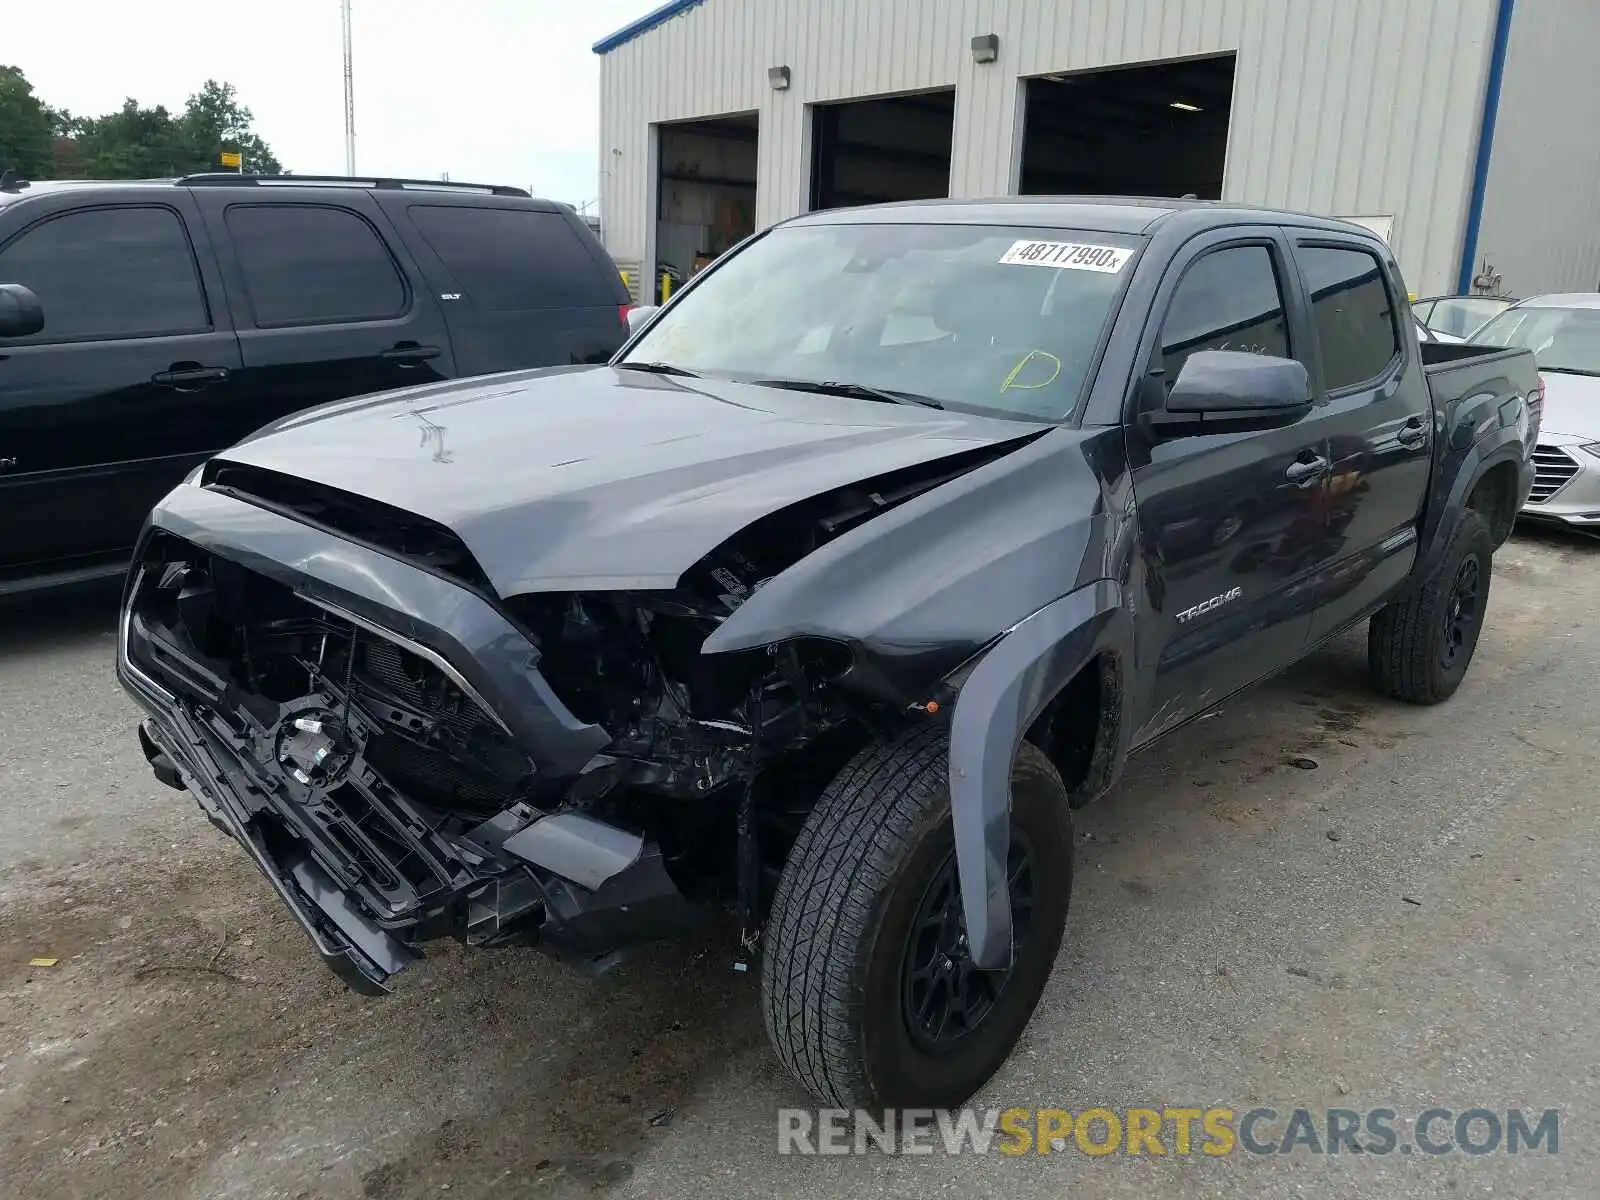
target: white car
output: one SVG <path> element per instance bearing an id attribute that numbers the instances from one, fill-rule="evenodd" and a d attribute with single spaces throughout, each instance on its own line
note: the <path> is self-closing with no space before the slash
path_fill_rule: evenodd
<path id="1" fill-rule="evenodd" d="M 1535 354 L 1544 386 L 1543 415 L 1535 455 L 1535 480 L 1521 517 L 1600 532 L 1600 294 L 1561 294 L 1531 298 L 1516 303 L 1475 331 L 1469 341 L 1477 345 L 1530 348 Z"/>
<path id="2" fill-rule="evenodd" d="M 1417 320 L 1434 334 L 1438 341 L 1457 343 L 1467 341 L 1476 330 L 1515 302 L 1512 298 L 1472 295 L 1426 297 L 1411 303 L 1412 310 Z"/>
<path id="3" fill-rule="evenodd" d="M 1463 338 L 1431 329 L 1418 318 L 1414 318 L 1417 330 L 1419 341 L 1449 344 L 1456 344 L 1464 342 Z"/>

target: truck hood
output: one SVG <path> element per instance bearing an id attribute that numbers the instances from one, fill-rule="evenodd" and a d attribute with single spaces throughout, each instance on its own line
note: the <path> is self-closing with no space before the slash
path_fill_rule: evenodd
<path id="1" fill-rule="evenodd" d="M 1546 370 L 1540 371 L 1544 387 L 1544 401 L 1541 429 L 1546 432 L 1570 435 L 1600 440 L 1600 378 Z"/>
<path id="2" fill-rule="evenodd" d="M 285 419 L 223 453 L 220 460 L 269 470 L 377 501 L 442 525 L 461 539 L 498 593 L 504 596 L 537 591 L 671 588 L 692 564 L 751 522 L 786 506 L 839 487 L 968 451 L 1023 441 L 1049 426 L 711 380 L 671 378 L 604 367 L 546 369 L 453 382 L 343 402 Z"/>

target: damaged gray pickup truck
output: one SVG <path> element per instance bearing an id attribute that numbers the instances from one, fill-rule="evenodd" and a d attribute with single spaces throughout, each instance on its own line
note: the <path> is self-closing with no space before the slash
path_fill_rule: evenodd
<path id="1" fill-rule="evenodd" d="M 1493 555 L 1528 492 L 1543 393 L 1531 354 L 1418 344 L 1392 253 L 1365 229 L 1294 214 L 1186 202 L 1025 200 L 910 204 L 808 215 L 759 234 L 651 313 L 612 363 L 455 381 L 338 403 L 279 422 L 212 460 L 157 506 L 139 543 L 122 609 L 118 677 L 150 713 L 139 734 L 151 765 L 249 853 L 329 965 L 360 992 L 380 992 L 440 936 L 482 947 L 534 944 L 598 968 L 629 944 L 677 933 L 708 913 L 731 912 L 730 960 L 761 975 L 761 1002 L 777 1053 L 805 1086 L 830 1105 L 954 1105 L 1001 1067 L 1041 995 L 1063 934 L 1072 882 L 1071 810 L 1107 791 L 1128 755 L 1362 621 L 1378 687 L 1417 704 L 1445 700 L 1466 673 L 1484 618 Z"/>

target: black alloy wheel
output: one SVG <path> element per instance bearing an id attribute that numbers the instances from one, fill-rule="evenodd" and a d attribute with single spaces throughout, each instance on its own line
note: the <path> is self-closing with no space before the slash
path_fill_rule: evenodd
<path id="1" fill-rule="evenodd" d="M 902 1015 L 914 1045 L 934 1053 L 947 1051 L 960 1039 L 979 1028 L 992 1011 L 1010 978 L 1011 965 L 993 971 L 976 968 L 969 950 L 954 853 L 950 854 L 926 889 L 913 918 L 902 968 Z M 1027 937 L 1034 901 L 1033 857 L 1020 831 L 1013 840 L 1008 858 L 1008 879 L 1014 944 L 1019 956 Z"/>
<path id="2" fill-rule="evenodd" d="M 1475 635 L 1482 613 L 1480 580 L 1482 575 L 1479 559 L 1469 556 L 1462 560 L 1456 572 L 1444 611 L 1444 634 L 1441 650 L 1441 666 L 1447 671 L 1452 670 L 1467 647 L 1475 642 Z"/>

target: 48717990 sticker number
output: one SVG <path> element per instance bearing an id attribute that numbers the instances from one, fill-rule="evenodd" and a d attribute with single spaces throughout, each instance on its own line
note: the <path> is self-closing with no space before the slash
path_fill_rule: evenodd
<path id="1" fill-rule="evenodd" d="M 1027 265 L 1110 273 L 1119 273 L 1134 253 L 1131 249 L 1100 245 L 1034 240 L 1017 240 L 998 260 L 1001 265 Z"/>

